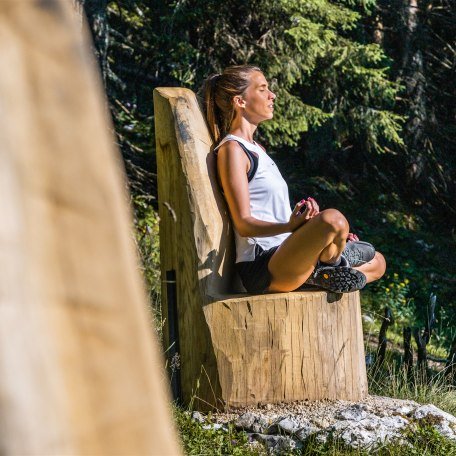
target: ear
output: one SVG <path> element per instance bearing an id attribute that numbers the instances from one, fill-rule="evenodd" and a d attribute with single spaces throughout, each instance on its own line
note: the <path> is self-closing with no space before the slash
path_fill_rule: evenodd
<path id="1" fill-rule="evenodd" d="M 233 99 L 234 103 L 234 107 L 235 106 L 242 108 L 245 108 L 246 103 L 242 96 L 235 96 Z"/>

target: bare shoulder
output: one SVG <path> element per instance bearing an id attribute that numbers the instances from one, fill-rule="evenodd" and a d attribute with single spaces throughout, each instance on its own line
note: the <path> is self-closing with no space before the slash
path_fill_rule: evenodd
<path id="1" fill-rule="evenodd" d="M 244 165 L 248 167 L 250 163 L 248 159 L 241 146 L 235 141 L 230 140 L 221 145 L 217 153 L 218 158 L 218 162 L 230 165 Z"/>

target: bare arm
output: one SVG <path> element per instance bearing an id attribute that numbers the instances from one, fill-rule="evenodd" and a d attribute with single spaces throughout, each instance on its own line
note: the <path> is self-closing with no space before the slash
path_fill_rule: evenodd
<path id="1" fill-rule="evenodd" d="M 308 208 L 303 214 L 298 213 L 306 203 L 298 203 L 295 207 L 290 219 L 287 223 L 276 223 L 259 220 L 252 216 L 250 210 L 250 203 L 247 174 L 250 164 L 246 155 L 240 146 L 234 141 L 228 141 L 221 146 L 218 153 L 217 164 L 218 172 L 234 226 L 241 236 L 246 237 L 266 237 L 293 231 L 308 220 L 311 212 Z"/>

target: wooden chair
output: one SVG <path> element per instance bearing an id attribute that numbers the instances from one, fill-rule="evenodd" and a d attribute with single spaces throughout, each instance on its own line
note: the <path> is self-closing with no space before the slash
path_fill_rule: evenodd
<path id="1" fill-rule="evenodd" d="M 359 296 L 358 292 L 340 295 L 319 291 L 247 295 L 234 274 L 234 244 L 228 210 L 217 184 L 214 159 L 210 151 L 212 141 L 195 95 L 192 91 L 182 88 L 156 88 L 154 94 L 160 227 L 163 317 L 165 321 L 164 342 L 170 365 L 179 361 L 180 367 L 172 372 L 172 384 L 175 395 L 186 403 L 193 402 L 195 408 L 206 409 L 210 407 L 225 408 L 252 404 L 325 399 L 361 400 L 367 393 L 367 384 Z"/>

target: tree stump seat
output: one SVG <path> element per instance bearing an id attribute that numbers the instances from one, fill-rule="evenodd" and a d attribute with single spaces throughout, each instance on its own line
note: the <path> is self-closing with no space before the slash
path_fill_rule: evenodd
<path id="1" fill-rule="evenodd" d="M 173 393 L 184 402 L 203 410 L 213 407 L 220 409 L 254 404 L 327 399 L 361 400 L 367 393 L 367 387 L 359 293 L 337 294 L 320 291 L 307 291 L 253 295 L 246 294 L 234 272 L 234 240 L 227 207 L 218 187 L 214 159 L 210 150 L 212 141 L 195 94 L 191 90 L 180 88 L 156 88 L 154 93 L 155 125 L 157 156 L 162 285 L 162 309 L 164 321 L 164 344 L 170 362 Z"/>

